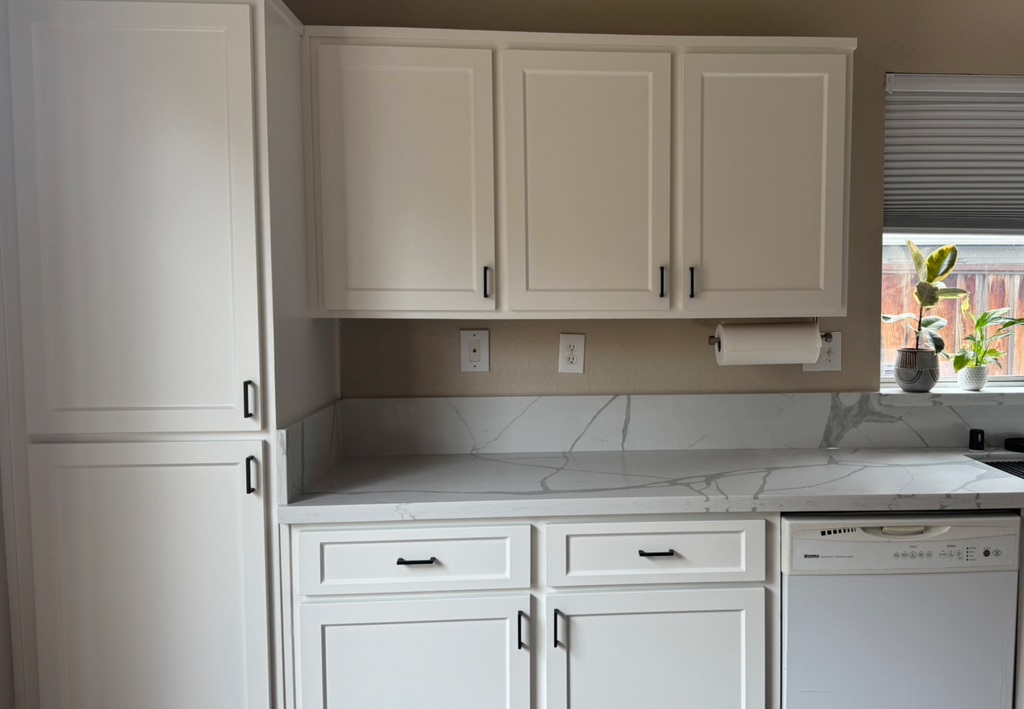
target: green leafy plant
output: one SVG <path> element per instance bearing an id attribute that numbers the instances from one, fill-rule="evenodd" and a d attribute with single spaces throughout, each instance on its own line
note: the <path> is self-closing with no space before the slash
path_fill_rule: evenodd
<path id="1" fill-rule="evenodd" d="M 992 346 L 996 341 L 1009 337 L 1011 328 L 1024 323 L 1024 318 L 1011 318 L 1006 316 L 1010 309 L 1006 308 L 986 311 L 976 315 L 969 312 L 969 302 L 965 300 L 962 306 L 963 313 L 969 317 L 973 324 L 973 331 L 964 338 L 960 350 L 954 357 L 944 354 L 947 359 L 953 359 L 956 373 L 967 367 L 982 367 L 995 363 L 1001 370 L 1002 366 L 999 359 L 1007 354 Z"/>
<path id="2" fill-rule="evenodd" d="M 914 297 L 919 306 L 918 313 L 909 312 L 896 315 L 882 315 L 882 322 L 891 323 L 916 318 L 916 328 L 908 322 L 907 326 L 915 335 L 915 349 L 921 349 L 922 340 L 926 341 L 938 354 L 945 350 L 945 342 L 938 332 L 949 323 L 946 319 L 936 316 L 925 316 L 925 311 L 937 306 L 942 300 L 964 298 L 970 294 L 967 290 L 946 287 L 942 281 L 952 272 L 956 264 L 958 253 L 956 246 L 950 245 L 939 247 L 926 257 L 912 241 L 907 241 L 919 281 L 914 288 Z"/>

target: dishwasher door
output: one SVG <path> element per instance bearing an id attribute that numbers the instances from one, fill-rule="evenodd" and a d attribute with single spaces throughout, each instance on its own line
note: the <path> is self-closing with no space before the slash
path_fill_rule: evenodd
<path id="1" fill-rule="evenodd" d="M 784 622 L 783 679 L 784 709 L 1012 709 L 1017 596 L 1017 571 L 984 571 L 963 573 L 812 576 L 783 576 Z"/>
<path id="2" fill-rule="evenodd" d="M 1013 709 L 1020 517 L 1006 513 L 975 513 L 962 515 L 868 516 L 843 517 L 792 515 L 783 516 L 783 709 Z"/>

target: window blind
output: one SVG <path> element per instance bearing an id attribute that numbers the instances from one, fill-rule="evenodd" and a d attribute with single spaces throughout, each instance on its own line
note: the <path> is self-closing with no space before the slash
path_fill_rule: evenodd
<path id="1" fill-rule="evenodd" d="M 1024 229 L 1024 77 L 967 75 L 890 74 L 886 75 L 884 201 L 884 223 L 886 227 L 953 228 L 968 230 Z"/>

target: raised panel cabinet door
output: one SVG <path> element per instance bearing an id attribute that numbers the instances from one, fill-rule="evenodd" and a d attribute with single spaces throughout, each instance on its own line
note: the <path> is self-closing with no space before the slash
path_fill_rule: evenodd
<path id="1" fill-rule="evenodd" d="M 495 308 L 495 251 L 491 50 L 384 46 L 356 46 L 315 43 L 313 104 L 319 261 L 323 306 L 331 310 L 487 311 Z"/>
<path id="2" fill-rule="evenodd" d="M 686 54 L 682 60 L 682 156 L 681 160 L 684 311 L 701 316 L 798 316 L 845 315 L 845 227 L 847 103 L 847 55 Z"/>
<path id="3" fill-rule="evenodd" d="M 233 442 L 30 445 L 30 501 L 41 709 L 269 709 L 269 639 L 264 529 L 264 485 L 262 443 L 258 441 Z"/>
<path id="4" fill-rule="evenodd" d="M 521 311 L 580 311 L 663 310 L 669 308 L 671 100 L 671 55 L 663 53 L 638 53 L 514 50 L 503 53 L 503 76 L 508 256 L 507 274 L 510 309 Z"/>
<path id="5" fill-rule="evenodd" d="M 109 2 L 46 2 L 11 5 L 11 30 L 16 182 L 28 426 L 30 433 L 67 433 L 260 430 L 260 357 L 250 7 L 238 5 Z"/>
<path id="6" fill-rule="evenodd" d="M 500 597 L 317 604 L 301 604 L 298 609 L 299 709 L 380 709 L 385 707 L 427 709 L 528 709 L 531 705 L 531 682 L 530 595 L 524 594 L 511 597 Z"/>
<path id="7" fill-rule="evenodd" d="M 620 709 L 627 706 L 648 709 L 764 709 L 766 702 L 765 594 L 762 588 L 551 595 L 547 598 L 547 697 L 547 709 Z"/>

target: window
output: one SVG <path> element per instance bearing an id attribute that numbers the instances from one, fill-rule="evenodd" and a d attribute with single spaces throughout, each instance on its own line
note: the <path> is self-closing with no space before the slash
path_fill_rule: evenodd
<path id="1" fill-rule="evenodd" d="M 972 312 L 1009 307 L 1011 316 L 1024 317 L 1024 234 L 971 235 L 954 233 L 902 233 L 887 230 L 883 236 L 882 313 L 917 312 L 912 290 L 917 278 L 905 240 L 910 239 L 926 254 L 935 248 L 949 243 L 956 244 L 959 252 L 958 265 L 945 281 L 946 286 L 962 288 L 971 292 L 970 305 Z M 882 325 L 882 377 L 891 380 L 897 347 L 913 347 L 914 336 L 904 322 Z M 969 332 L 970 322 L 960 311 L 960 300 L 946 300 L 929 312 L 946 319 L 949 323 L 941 332 L 951 353 L 957 351 L 963 336 Z M 1000 341 L 999 348 L 1008 354 L 1002 359 L 1003 369 L 990 365 L 990 376 L 1017 377 L 1024 379 L 1024 327 L 1017 327 L 1010 338 Z M 954 377 L 952 362 L 942 361 L 942 377 Z"/>
<path id="2" fill-rule="evenodd" d="M 1024 77 L 1011 76 L 888 74 L 886 78 L 883 273 L 882 313 L 918 312 L 912 290 L 916 277 L 905 240 L 913 240 L 925 254 L 943 244 L 955 244 L 959 251 L 958 265 L 944 284 L 969 291 L 971 312 L 1007 308 L 1014 317 L 1024 317 Z M 1017 327 L 998 347 L 1007 354 L 1000 368 L 992 364 L 989 376 L 1024 380 L 1024 327 Z M 970 321 L 960 313 L 960 300 L 946 300 L 929 312 L 949 321 L 941 332 L 949 352 L 958 351 L 963 337 L 969 333 Z M 883 378 L 891 378 L 897 348 L 914 346 L 914 336 L 902 322 L 882 325 L 881 370 Z M 942 361 L 942 377 L 954 377 L 952 362 Z"/>

